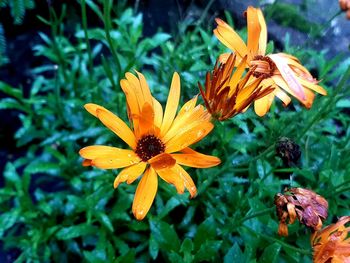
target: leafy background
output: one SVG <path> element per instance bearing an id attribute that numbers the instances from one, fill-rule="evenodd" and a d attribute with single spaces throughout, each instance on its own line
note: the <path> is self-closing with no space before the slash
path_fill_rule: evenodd
<path id="1" fill-rule="evenodd" d="M 30 51 L 36 62 L 26 65 L 25 72 L 29 80 L 21 80 L 14 84 L 6 80 L 12 65 L 6 50 L 10 49 L 4 26 L 0 25 L 0 62 L 4 80 L 0 81 L 0 108 L 3 121 L 0 130 L 3 176 L 0 180 L 0 262 L 7 262 L 135 262 L 161 261 L 170 262 L 311 262 L 310 232 L 298 223 L 289 226 L 289 236 L 285 238 L 277 236 L 278 222 L 273 204 L 274 195 L 290 185 L 312 189 L 327 198 L 329 205 L 329 216 L 325 224 L 333 222 L 340 216 L 349 215 L 350 179 L 349 130 L 349 66 L 348 49 L 341 54 L 330 54 L 326 49 L 318 50 L 313 44 L 321 39 L 335 17 L 324 23 L 309 22 L 300 14 L 306 7 L 313 9 L 312 1 L 304 1 L 299 5 L 278 1 L 267 3 L 261 2 L 269 25 L 275 23 L 297 31 L 307 33 L 304 45 L 295 45 L 293 33 L 269 42 L 269 51 L 283 51 L 297 56 L 314 74 L 330 94 L 326 97 L 317 96 L 311 111 L 304 109 L 296 102 L 284 109 L 278 100 L 264 118 L 257 117 L 252 109 L 223 123 L 217 123 L 214 131 L 195 147 L 198 151 L 218 156 L 223 160 L 220 166 L 208 169 L 188 169 L 198 188 L 198 196 L 190 201 L 188 192 L 179 196 L 173 187 L 161 181 L 154 204 L 147 217 L 141 223 L 135 220 L 131 212 L 131 206 L 137 182 L 131 185 L 123 184 L 114 190 L 112 184 L 117 172 L 82 167 L 78 150 L 86 145 L 99 144 L 125 147 L 122 142 L 82 108 L 85 103 L 92 102 L 102 105 L 126 120 L 126 106 L 119 82 L 126 72 L 136 69 L 145 74 L 153 93 L 164 105 L 173 71 L 180 72 L 182 87 L 182 103 L 198 93 L 197 82 L 203 83 L 205 72 L 212 69 L 218 55 L 226 50 L 212 34 L 214 16 L 220 16 L 236 27 L 241 35 L 246 36 L 245 19 L 218 7 L 216 1 L 187 5 L 179 19 L 170 27 L 164 28 L 159 23 L 155 33 L 144 27 L 147 19 L 140 10 L 143 4 L 138 2 L 81 0 L 43 6 L 43 12 L 35 13 L 41 1 L 16 0 L 0 2 L 1 12 L 11 18 L 14 25 L 24 23 L 27 15 L 35 20 L 35 43 Z M 301 146 L 302 157 L 299 167 L 285 167 L 275 153 L 275 144 L 281 136 L 291 138 Z M 25 55 L 19 59 L 26 63 Z M 294 181 L 289 180 L 292 173 Z M 343 15 L 336 19 L 345 19 Z"/>

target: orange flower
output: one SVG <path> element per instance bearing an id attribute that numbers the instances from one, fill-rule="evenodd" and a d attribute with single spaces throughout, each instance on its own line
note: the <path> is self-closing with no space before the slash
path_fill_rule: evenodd
<path id="1" fill-rule="evenodd" d="M 175 185 L 178 193 L 183 193 L 185 188 L 190 192 L 191 197 L 195 196 L 197 191 L 194 183 L 190 176 L 180 165 L 184 165 L 199 168 L 205 168 L 215 166 L 221 162 L 218 158 L 199 153 L 189 148 L 189 146 L 201 140 L 213 129 L 213 125 L 210 121 L 210 115 L 201 104 L 196 106 L 197 96 L 184 105 L 176 116 L 180 95 L 180 79 L 178 74 L 174 73 L 167 103 L 164 114 L 162 106 L 151 94 L 146 80 L 142 74 L 137 72 L 138 77 L 126 72 L 126 79 L 121 80 L 121 86 L 126 96 L 129 116 L 132 127 L 130 128 L 119 118 L 107 109 L 95 104 L 86 104 L 85 107 L 87 111 L 99 119 L 107 127 L 128 144 L 131 149 L 121 149 L 113 147 L 96 145 L 83 148 L 78 153 L 85 159 L 82 165 L 106 169 L 124 168 L 115 179 L 114 184 L 115 189 L 122 182 L 131 183 L 142 176 L 135 193 L 132 210 L 136 219 L 141 220 L 145 217 L 151 206 L 156 195 L 158 184 L 157 174 L 166 182 Z"/>
<path id="2" fill-rule="evenodd" d="M 311 243 L 313 247 L 314 252 L 314 256 L 313 258 L 315 263 L 350 263 L 350 238 L 348 235 L 350 228 L 345 226 L 350 220 L 350 216 L 344 216 L 339 219 L 337 223 L 328 226 L 321 230 L 317 232 L 312 236 Z"/>
<path id="3" fill-rule="evenodd" d="M 328 202 L 321 196 L 310 190 L 301 188 L 292 188 L 288 189 L 285 189 L 285 195 L 279 193 L 275 197 L 275 202 L 277 215 L 280 221 L 278 232 L 279 235 L 284 236 L 288 236 L 287 219 L 289 218 L 288 224 L 293 224 L 296 218 L 301 223 L 315 231 L 320 229 L 322 226 L 322 220 L 326 219 L 328 215 Z"/>
<path id="4" fill-rule="evenodd" d="M 263 90 L 259 86 L 261 82 L 262 78 L 257 78 L 253 81 L 247 82 L 254 71 L 249 71 L 243 78 L 242 76 L 245 70 L 245 62 L 247 57 L 243 58 L 234 72 L 234 70 L 236 55 L 231 54 L 225 64 L 215 65 L 212 76 L 208 71 L 206 75 L 205 89 L 198 83 L 200 91 L 205 103 L 206 107 L 211 115 L 220 121 L 222 121 L 232 117 L 244 111 L 255 100 L 263 97 L 273 91 L 270 87 Z"/>
<path id="5" fill-rule="evenodd" d="M 321 86 L 317 85 L 318 81 L 314 79 L 308 70 L 300 64 L 297 58 L 287 54 L 283 53 L 272 54 L 266 55 L 267 37 L 267 27 L 261 10 L 253 7 L 249 6 L 246 13 L 247 17 L 248 37 L 247 46 L 237 33 L 227 24 L 219 18 L 215 19 L 218 25 L 214 32 L 219 41 L 236 53 L 238 59 L 236 60 L 237 66 L 246 56 L 246 67 L 256 67 L 253 74 L 254 77 L 263 77 L 262 87 L 275 87 L 275 90 L 269 94 L 255 101 L 255 112 L 260 116 L 265 115 L 269 109 L 275 96 L 282 100 L 284 105 L 288 105 L 291 100 L 286 92 L 298 99 L 305 107 L 310 108 L 312 104 L 315 96 L 311 89 L 323 95 L 328 94 Z M 225 62 L 230 54 L 226 53 L 220 56 L 220 61 Z"/>

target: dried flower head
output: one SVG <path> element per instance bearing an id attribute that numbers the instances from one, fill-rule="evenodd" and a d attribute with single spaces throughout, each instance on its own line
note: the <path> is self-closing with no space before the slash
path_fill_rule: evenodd
<path id="1" fill-rule="evenodd" d="M 256 78 L 251 82 L 250 77 L 255 74 L 255 67 L 243 76 L 245 69 L 245 65 L 246 57 L 241 60 L 236 69 L 234 69 L 236 62 L 236 55 L 231 54 L 225 63 L 218 64 L 217 62 L 212 73 L 208 72 L 206 75 L 205 88 L 198 82 L 199 88 L 207 109 L 212 116 L 214 118 L 222 121 L 232 117 L 246 110 L 254 100 L 261 98 L 273 91 L 273 88 L 268 87 L 264 88 L 260 85 L 262 78 Z"/>
<path id="2" fill-rule="evenodd" d="M 311 244 L 313 248 L 314 252 L 313 258 L 315 263 L 350 263 L 350 236 L 348 236 L 350 229 L 350 227 L 347 227 L 344 225 L 350 222 L 350 216 L 344 216 L 339 219 L 337 223 L 328 226 L 319 231 L 314 234 L 311 240 Z"/>
<path id="3" fill-rule="evenodd" d="M 275 88 L 273 92 L 255 101 L 254 104 L 255 112 L 260 116 L 265 115 L 269 109 L 276 95 L 282 101 L 284 105 L 288 105 L 291 100 L 288 94 L 292 95 L 300 101 L 305 107 L 310 108 L 313 103 L 315 95 L 312 91 L 325 95 L 328 93 L 322 87 L 318 85 L 318 82 L 310 73 L 299 61 L 296 57 L 284 53 L 266 54 L 267 38 L 267 26 L 261 9 L 250 6 L 246 10 L 247 24 L 247 45 L 243 40 L 229 25 L 219 18 L 216 18 L 217 28 L 213 31 L 218 40 L 237 55 L 237 65 L 246 56 L 245 63 L 247 68 L 255 68 L 254 77 L 259 77 L 263 78 L 261 85 L 265 87 L 272 85 Z M 225 63 L 229 54 L 225 53 L 220 56 L 220 61 Z"/>
<path id="4" fill-rule="evenodd" d="M 295 165 L 297 164 L 299 160 L 301 155 L 300 146 L 290 139 L 286 137 L 281 137 L 276 144 L 275 148 L 277 156 L 279 156 L 282 160 L 285 166 L 292 167 L 290 166 Z"/>
<path id="5" fill-rule="evenodd" d="M 293 224 L 296 218 L 303 224 L 315 231 L 319 230 L 322 226 L 322 220 L 326 219 L 328 215 L 328 202 L 321 196 L 310 190 L 301 188 L 291 188 L 289 189 L 285 189 L 284 194 L 277 193 L 275 197 L 275 202 L 277 215 L 280 221 L 278 232 L 279 235 L 284 236 L 288 235 L 287 221 L 289 217 L 288 224 Z"/>

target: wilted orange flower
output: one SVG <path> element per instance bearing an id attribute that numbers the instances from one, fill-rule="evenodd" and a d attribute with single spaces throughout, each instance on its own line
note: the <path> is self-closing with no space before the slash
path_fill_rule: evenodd
<path id="1" fill-rule="evenodd" d="M 259 86 L 261 82 L 262 78 L 257 78 L 253 81 L 248 82 L 254 71 L 250 71 L 243 77 L 245 70 L 245 64 L 247 57 L 244 57 L 238 65 L 237 69 L 234 72 L 234 68 L 237 55 L 231 54 L 225 63 L 218 64 L 217 62 L 212 73 L 208 72 L 206 73 L 205 89 L 198 83 L 200 91 L 205 103 L 206 107 L 211 115 L 220 121 L 222 121 L 232 117 L 242 112 L 255 100 L 263 97 L 273 91 L 272 87 L 263 89 Z"/>
<path id="2" fill-rule="evenodd" d="M 339 5 L 342 11 L 346 12 L 346 15 L 347 19 L 350 19 L 350 0 L 339 0 Z"/>
<path id="3" fill-rule="evenodd" d="M 197 96 L 184 105 L 176 116 L 180 94 L 180 79 L 178 74 L 174 73 L 167 103 L 164 114 L 161 104 L 151 95 L 147 82 L 143 75 L 137 72 L 138 77 L 126 72 L 126 79 L 121 80 L 121 85 L 127 100 L 129 117 L 132 127 L 130 128 L 118 117 L 103 107 L 95 104 L 86 104 L 85 107 L 87 111 L 96 117 L 119 137 L 128 144 L 131 149 L 121 149 L 113 147 L 97 145 L 85 147 L 78 152 L 85 159 L 82 165 L 93 166 L 104 169 L 111 169 L 124 168 L 115 179 L 114 184 L 115 189 L 122 182 L 131 183 L 142 176 L 135 193 L 132 209 L 134 216 L 141 221 L 146 215 L 150 208 L 156 195 L 158 184 L 157 174 L 166 182 L 174 185 L 179 193 L 183 193 L 185 188 L 190 192 L 191 197 L 195 196 L 197 191 L 194 183 L 190 176 L 180 165 L 202 168 L 212 167 L 221 163 L 218 158 L 199 153 L 189 148 L 189 146 L 201 140 L 213 129 L 213 125 L 210 121 L 210 115 L 201 104 L 196 106 Z"/>
<path id="4" fill-rule="evenodd" d="M 344 216 L 339 219 L 337 223 L 330 225 L 319 231 L 314 234 L 311 240 L 311 243 L 313 247 L 314 253 L 313 260 L 314 258 L 314 263 L 350 263 L 350 237 L 348 235 L 350 228 L 345 226 L 350 220 L 350 216 Z"/>
<path id="5" fill-rule="evenodd" d="M 322 227 L 322 220 L 326 219 L 328 215 L 328 202 L 321 196 L 310 190 L 301 188 L 292 188 L 288 189 L 285 189 L 285 194 L 278 193 L 275 197 L 275 202 L 277 215 L 280 221 L 278 232 L 279 235 L 284 236 L 288 236 L 287 219 L 289 218 L 288 224 L 293 224 L 296 218 L 303 224 L 315 231 L 318 230 Z"/>
<path id="6" fill-rule="evenodd" d="M 300 64 L 298 59 L 290 55 L 284 53 L 270 54 L 266 55 L 267 37 L 267 29 L 264 17 L 261 10 L 253 7 L 249 6 L 246 13 L 247 17 L 248 37 L 246 45 L 239 35 L 226 23 L 217 17 L 216 21 L 218 25 L 214 33 L 219 40 L 236 54 L 238 58 L 236 61 L 237 65 L 246 57 L 246 67 L 256 67 L 253 74 L 254 77 L 263 77 L 262 86 L 267 87 L 273 86 L 276 90 L 254 102 L 255 112 L 260 116 L 265 115 L 269 109 L 275 96 L 282 100 L 284 105 L 288 105 L 291 100 L 286 92 L 298 99 L 305 107 L 310 108 L 312 104 L 315 96 L 311 89 L 323 95 L 328 94 L 321 86 L 317 85 L 318 81 L 314 79 L 308 70 Z M 230 53 L 225 53 L 220 56 L 220 61 L 225 62 Z"/>

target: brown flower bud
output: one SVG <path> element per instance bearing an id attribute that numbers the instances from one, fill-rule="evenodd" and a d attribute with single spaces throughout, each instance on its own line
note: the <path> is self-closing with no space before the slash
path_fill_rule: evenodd
<path id="1" fill-rule="evenodd" d="M 339 0 L 339 5 L 341 9 L 341 10 L 346 11 L 348 8 L 348 0 Z"/>
<path id="2" fill-rule="evenodd" d="M 285 195 L 278 193 L 275 197 L 276 212 L 280 222 L 278 233 L 281 235 L 286 234 L 288 235 L 288 231 L 285 230 L 286 224 L 287 219 L 289 218 L 288 224 L 292 224 L 297 219 L 303 224 L 315 231 L 319 230 L 322 226 L 322 220 L 326 219 L 328 215 L 328 202 L 321 196 L 310 190 L 305 189 L 301 188 L 292 188 L 288 189 L 285 189 Z"/>
<path id="3" fill-rule="evenodd" d="M 301 155 L 300 146 L 287 137 L 281 137 L 276 144 L 276 155 L 280 157 L 283 161 L 284 165 L 289 167 L 297 164 L 299 160 Z"/>
<path id="4" fill-rule="evenodd" d="M 350 216 L 346 216 L 340 218 L 337 223 L 328 226 L 319 231 L 314 234 L 311 240 L 311 244 L 313 248 L 314 254 L 313 258 L 315 263 L 323 263 L 330 262 L 328 263 L 345 262 L 350 262 L 350 244 L 348 235 L 350 228 L 345 226 L 350 220 Z"/>

